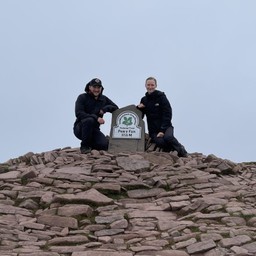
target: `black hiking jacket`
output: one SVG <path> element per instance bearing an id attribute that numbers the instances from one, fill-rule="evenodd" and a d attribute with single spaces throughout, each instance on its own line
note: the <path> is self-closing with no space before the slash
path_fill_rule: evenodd
<path id="1" fill-rule="evenodd" d="M 101 109 L 104 113 L 109 112 L 111 113 L 117 109 L 118 109 L 118 106 L 107 97 L 101 93 L 97 99 L 91 94 L 88 91 L 86 87 L 85 89 L 86 93 L 80 94 L 77 99 L 75 105 L 75 110 L 76 120 L 74 124 L 75 125 L 81 121 L 89 117 L 93 117 L 97 122 L 98 117 L 102 117 L 104 116 L 100 113 Z"/>
<path id="2" fill-rule="evenodd" d="M 156 90 L 154 92 L 150 94 L 146 93 L 144 97 L 141 99 L 141 103 L 143 103 L 145 107 L 140 109 L 143 113 L 143 117 L 145 114 L 147 118 L 148 129 L 150 137 L 153 134 L 160 132 L 165 132 L 172 124 L 171 119 L 172 121 L 172 109 L 170 104 L 164 92 L 163 92 Z"/>

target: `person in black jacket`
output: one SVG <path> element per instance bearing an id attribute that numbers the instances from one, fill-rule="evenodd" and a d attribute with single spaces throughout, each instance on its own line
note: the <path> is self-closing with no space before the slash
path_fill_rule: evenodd
<path id="1" fill-rule="evenodd" d="M 76 101 L 75 106 L 75 110 L 76 120 L 74 124 L 73 130 L 76 137 L 81 140 L 81 145 L 80 150 L 82 154 L 90 153 L 92 149 L 101 150 L 108 150 L 108 141 L 104 134 L 100 130 L 100 125 L 104 124 L 105 122 L 103 118 L 104 113 L 109 112 L 111 113 L 119 107 L 107 97 L 102 94 L 104 89 L 101 80 L 96 77 L 86 84 L 85 93 L 79 95 Z"/>
<path id="2" fill-rule="evenodd" d="M 157 86 L 157 81 L 154 77 L 150 77 L 146 79 L 145 86 L 147 91 L 145 95 L 141 100 L 137 108 L 141 110 L 143 114 L 143 116 L 146 115 L 149 135 L 153 142 L 155 142 L 158 147 L 162 148 L 164 152 L 177 151 L 179 157 L 187 157 L 187 152 L 185 149 L 174 136 L 174 128 L 171 121 L 172 119 L 172 109 L 170 104 L 164 92 L 156 90 Z"/>

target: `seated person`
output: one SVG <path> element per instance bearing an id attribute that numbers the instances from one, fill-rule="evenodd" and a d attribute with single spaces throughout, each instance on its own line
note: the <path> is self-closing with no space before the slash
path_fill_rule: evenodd
<path id="1" fill-rule="evenodd" d="M 104 113 L 109 112 L 111 113 L 119 107 L 109 99 L 109 98 L 102 94 L 104 89 L 101 80 L 96 77 L 86 84 L 85 93 L 79 95 L 76 101 L 75 106 L 75 110 L 76 120 L 74 124 L 73 130 L 76 137 L 81 140 L 81 145 L 80 150 L 82 154 L 90 153 L 92 149 L 101 150 L 108 150 L 108 141 L 104 134 L 100 130 L 100 125 L 104 124 L 105 122 L 103 118 Z"/>
<path id="2" fill-rule="evenodd" d="M 154 143 L 159 147 L 163 149 L 163 151 L 168 152 L 175 150 L 178 152 L 179 157 L 187 157 L 187 152 L 185 149 L 174 136 L 174 128 L 171 121 L 172 119 L 172 109 L 170 104 L 164 92 L 156 90 L 157 86 L 157 81 L 154 77 L 150 77 L 146 79 L 145 86 L 147 91 L 145 95 L 141 100 L 139 105 L 137 106 L 147 118 L 147 122 L 148 126 L 149 136 Z"/>

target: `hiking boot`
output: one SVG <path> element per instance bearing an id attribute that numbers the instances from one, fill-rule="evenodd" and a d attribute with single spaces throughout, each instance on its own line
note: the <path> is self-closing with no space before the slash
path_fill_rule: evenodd
<path id="1" fill-rule="evenodd" d="M 187 151 L 185 149 L 183 145 L 178 153 L 178 156 L 181 157 L 187 157 L 188 155 Z"/>
<path id="2" fill-rule="evenodd" d="M 91 148 L 89 147 L 81 147 L 80 150 L 81 154 L 87 154 L 91 152 Z"/>

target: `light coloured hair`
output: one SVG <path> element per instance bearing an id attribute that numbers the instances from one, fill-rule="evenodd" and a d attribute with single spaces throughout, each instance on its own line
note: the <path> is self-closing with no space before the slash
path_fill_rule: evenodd
<path id="1" fill-rule="evenodd" d="M 156 85 L 157 85 L 157 81 L 156 78 L 152 77 L 148 77 L 145 81 L 145 85 L 146 84 L 148 80 L 154 80 Z"/>

